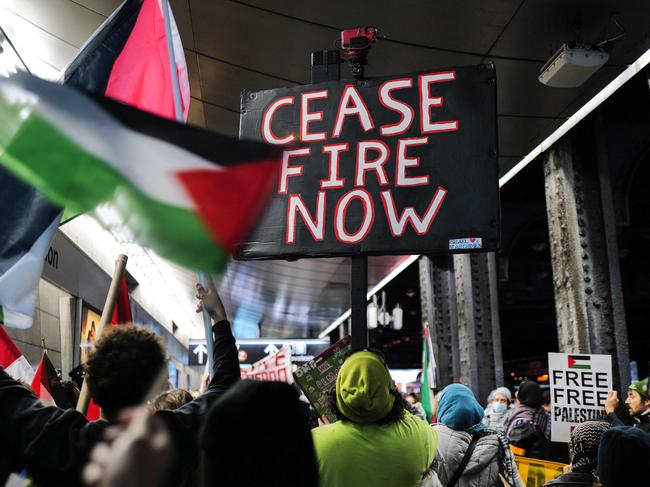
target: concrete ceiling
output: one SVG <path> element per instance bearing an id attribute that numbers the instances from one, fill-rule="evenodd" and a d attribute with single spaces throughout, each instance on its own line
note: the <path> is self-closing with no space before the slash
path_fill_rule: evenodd
<path id="1" fill-rule="evenodd" d="M 341 29 L 374 24 L 389 39 L 378 42 L 370 54 L 367 76 L 380 76 L 446 66 L 472 65 L 490 60 L 496 63 L 498 90 L 499 168 L 502 175 L 650 46 L 650 3 L 646 1 L 560 0 L 487 0 L 480 2 L 465 0 L 448 0 L 435 2 L 375 0 L 371 1 L 330 0 L 309 2 L 293 0 L 170 0 L 184 45 L 192 92 L 190 122 L 219 132 L 238 135 L 239 92 L 308 83 L 310 78 L 310 51 L 332 48 Z M 349 259 L 334 259 L 232 263 L 220 283 L 232 314 L 243 330 L 262 322 L 262 333 L 267 336 L 301 336 L 320 331 L 349 307 Z M 0 23 L 37 74 L 54 78 L 103 20 L 122 2 L 113 0 L 0 0 Z M 618 33 L 613 16 L 626 28 L 626 36 L 611 46 L 609 62 L 579 89 L 548 88 L 537 81 L 539 70 L 552 53 L 565 42 L 597 43 Z M 398 257 L 371 257 L 369 285 L 375 284 L 401 261 Z M 178 267 L 175 274 L 190 294 L 195 274 Z M 344 66 L 343 76 L 350 77 Z"/>

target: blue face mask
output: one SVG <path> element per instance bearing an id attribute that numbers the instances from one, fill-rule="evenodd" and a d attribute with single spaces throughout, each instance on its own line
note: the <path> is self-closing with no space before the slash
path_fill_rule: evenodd
<path id="1" fill-rule="evenodd" d="M 507 411 L 507 405 L 503 403 L 496 403 L 496 402 L 492 404 L 492 409 L 494 412 L 499 414 Z"/>

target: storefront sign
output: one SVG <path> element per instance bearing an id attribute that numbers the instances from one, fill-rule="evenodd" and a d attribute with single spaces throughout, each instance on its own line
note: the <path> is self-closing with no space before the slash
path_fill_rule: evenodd
<path id="1" fill-rule="evenodd" d="M 605 415 L 604 406 L 608 393 L 612 388 L 612 368 L 610 355 L 596 355 L 553 353 L 549 353 L 549 376 L 551 400 L 551 415 L 552 423 L 551 440 L 557 442 L 569 442 L 572 429 L 577 425 L 585 421 L 602 419 Z"/>
<path id="2" fill-rule="evenodd" d="M 496 113 L 496 78 L 492 64 L 468 67 L 440 69 L 386 78 L 338 81 L 242 94 L 241 138 L 260 140 L 284 147 L 283 162 L 273 197 L 256 229 L 237 251 L 238 257 L 245 259 L 366 254 L 400 254 L 416 252 L 459 252 L 496 250 L 499 244 L 499 214 Z"/>

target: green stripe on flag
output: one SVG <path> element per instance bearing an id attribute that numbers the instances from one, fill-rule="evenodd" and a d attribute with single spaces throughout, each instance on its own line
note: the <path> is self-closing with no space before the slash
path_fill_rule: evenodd
<path id="1" fill-rule="evenodd" d="M 0 102 L 0 118 L 5 125 L 0 130 L 0 162 L 27 182 L 41 191 L 47 198 L 73 212 L 82 213 L 93 210 L 98 204 L 115 199 L 117 208 L 137 243 L 151 248 L 163 257 L 171 259 L 182 265 L 211 272 L 221 270 L 228 261 L 226 252 L 218 246 L 197 214 L 190 210 L 165 204 L 144 194 L 114 169 L 71 141 L 60 131 L 33 112 L 24 121 L 14 106 Z"/>
<path id="2" fill-rule="evenodd" d="M 591 368 L 591 366 L 589 365 L 572 365 L 568 367 L 572 369 L 581 369 L 590 370 Z"/>
<path id="3" fill-rule="evenodd" d="M 0 306 L 0 323 L 4 323 L 4 314 L 2 306 Z"/>

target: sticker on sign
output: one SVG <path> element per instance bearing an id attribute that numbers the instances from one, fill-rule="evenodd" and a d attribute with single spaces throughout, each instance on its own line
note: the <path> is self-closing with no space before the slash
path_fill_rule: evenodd
<path id="1" fill-rule="evenodd" d="M 478 249 L 482 249 L 482 238 L 472 237 L 467 238 L 451 239 L 449 241 L 449 250 L 457 250 Z"/>

